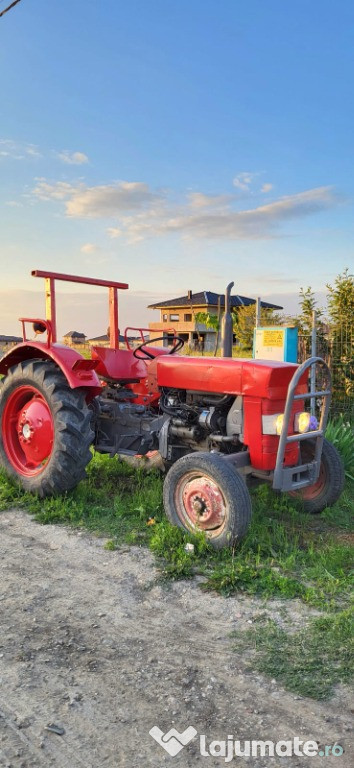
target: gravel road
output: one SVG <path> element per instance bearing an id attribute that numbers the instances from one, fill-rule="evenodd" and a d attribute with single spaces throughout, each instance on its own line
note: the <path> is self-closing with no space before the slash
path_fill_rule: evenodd
<path id="1" fill-rule="evenodd" d="M 153 556 L 146 550 L 134 548 L 105 551 L 104 540 L 60 526 L 41 526 L 23 512 L 11 511 L 0 514 L 0 768 L 105 768 L 173 765 L 182 768 L 225 765 L 225 757 L 200 756 L 199 735 L 205 733 L 207 745 L 214 739 L 225 740 L 229 734 L 238 739 L 314 739 L 322 745 L 338 742 L 346 747 L 344 756 L 322 758 L 325 766 L 349 767 L 350 729 L 349 692 L 341 686 L 330 702 L 320 703 L 287 693 L 275 682 L 251 671 L 236 651 L 230 633 L 235 629 L 245 629 L 265 610 L 280 621 L 284 611 L 279 601 L 265 604 L 254 598 L 227 598 L 203 592 L 196 581 L 160 585 Z M 148 734 L 153 725 L 165 732 L 175 727 L 180 732 L 193 725 L 198 734 L 174 759 Z M 231 764 L 265 768 L 321 764 L 321 758 L 292 757 L 236 757 Z M 295 602 L 289 604 L 295 627 L 306 621 L 305 608 Z M 60 733 L 46 730 L 52 723 Z"/>

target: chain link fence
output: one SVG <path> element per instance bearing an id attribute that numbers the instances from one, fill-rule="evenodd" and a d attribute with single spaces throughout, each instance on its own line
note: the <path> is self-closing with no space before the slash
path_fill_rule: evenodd
<path id="1" fill-rule="evenodd" d="M 354 339 L 353 324 L 343 319 L 341 326 L 336 330 L 320 327 L 316 333 L 316 354 L 324 359 L 331 371 L 332 377 L 332 392 L 331 415 L 336 416 L 341 414 L 350 421 L 354 421 Z M 298 362 L 302 362 L 312 354 L 312 337 L 310 332 L 309 334 L 299 334 L 298 343 Z"/>

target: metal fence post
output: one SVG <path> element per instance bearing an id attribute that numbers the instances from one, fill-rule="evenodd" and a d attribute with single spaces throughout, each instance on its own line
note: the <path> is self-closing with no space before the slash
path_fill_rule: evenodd
<path id="1" fill-rule="evenodd" d="M 316 310 L 313 310 L 312 315 L 312 320 L 311 343 L 311 357 L 316 357 L 317 343 L 317 315 Z M 313 365 L 311 368 L 310 378 L 311 386 L 311 391 L 315 391 L 316 381 L 316 366 Z M 315 398 L 311 398 L 310 403 L 310 409 L 311 415 L 315 415 L 315 410 L 316 402 Z"/>
<path id="2" fill-rule="evenodd" d="M 256 317 L 255 326 L 257 329 L 260 325 L 261 319 L 261 298 L 259 297 L 257 297 L 256 302 Z"/>

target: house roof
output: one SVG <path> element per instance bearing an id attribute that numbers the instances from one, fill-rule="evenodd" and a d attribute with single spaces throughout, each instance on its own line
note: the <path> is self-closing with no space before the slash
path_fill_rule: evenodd
<path id="1" fill-rule="evenodd" d="M 74 337 L 86 338 L 85 334 L 75 331 L 71 331 L 65 334 L 64 333 L 64 337 Z"/>
<path id="2" fill-rule="evenodd" d="M 103 342 L 107 342 L 109 341 L 109 337 L 106 333 L 102 335 L 98 336 L 88 339 L 89 342 L 99 342 L 99 341 Z M 119 342 L 124 344 L 125 340 L 125 336 L 119 334 Z M 129 340 L 133 340 L 137 337 L 128 337 Z"/>
<path id="3" fill-rule="evenodd" d="M 14 336 L 0 335 L 0 343 L 14 343 L 12 342 L 18 343 L 23 341 L 23 339 L 22 337 Z"/>
<path id="4" fill-rule="evenodd" d="M 219 297 L 222 308 L 225 304 L 225 295 L 209 291 L 200 291 L 202 292 L 192 293 L 191 298 L 187 296 L 180 297 L 149 305 L 148 308 L 158 309 L 166 307 L 180 307 L 203 306 L 217 306 Z M 232 295 L 230 298 L 230 307 L 248 306 L 256 303 L 254 299 L 248 297 L 237 295 Z M 264 301 L 261 301 L 261 307 L 271 309 L 281 310 L 284 307 Z"/>

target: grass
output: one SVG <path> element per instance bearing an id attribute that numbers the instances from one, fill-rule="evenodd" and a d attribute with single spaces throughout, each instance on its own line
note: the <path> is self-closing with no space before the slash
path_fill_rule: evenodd
<path id="1" fill-rule="evenodd" d="M 253 651 L 253 664 L 259 671 L 277 679 L 289 690 L 302 696 L 326 700 L 334 691 L 334 686 L 339 682 L 348 683 L 353 675 L 353 659 L 354 655 L 353 638 L 354 623 L 352 611 L 346 610 L 334 615 L 329 615 L 315 619 L 305 628 L 293 634 L 289 634 L 272 621 L 249 632 L 245 632 L 236 636 L 235 650 L 239 653 L 251 647 Z"/>
<path id="2" fill-rule="evenodd" d="M 341 415 L 338 418 L 329 422 L 326 433 L 327 437 L 340 451 L 344 464 L 346 476 L 349 480 L 354 481 L 354 432 L 353 425 Z"/>
<path id="3" fill-rule="evenodd" d="M 345 639 L 350 613 L 350 597 L 353 584 L 352 565 L 352 523 L 354 507 L 354 485 L 349 472 L 346 489 L 338 503 L 320 516 L 310 517 L 303 513 L 300 504 L 284 494 L 275 494 L 268 485 L 262 485 L 252 491 L 253 519 L 247 535 L 237 549 L 214 552 L 202 534 L 192 537 L 179 528 L 172 527 L 165 518 L 162 506 L 162 476 L 135 470 L 119 460 L 96 454 L 88 467 L 88 478 L 73 491 L 60 497 L 42 500 L 21 491 L 17 485 L 4 477 L 0 477 L 0 511 L 16 506 L 28 510 L 41 523 L 63 523 L 107 536 L 106 550 L 114 550 L 125 543 L 149 547 L 156 557 L 161 580 L 192 578 L 196 573 L 203 576 L 202 588 L 227 596 L 239 594 L 257 595 L 263 598 L 297 599 L 324 612 L 323 624 L 318 620 L 310 620 L 307 631 L 289 635 L 274 624 L 253 628 L 240 640 L 255 648 L 254 664 L 264 671 L 279 679 L 292 690 L 320 698 L 330 693 L 334 684 L 344 679 Z M 306 674 L 301 678 L 301 663 L 306 664 Z M 322 683 L 319 665 L 324 663 Z M 193 543 L 192 551 L 186 549 L 186 543 Z M 335 643 L 342 651 L 335 656 Z"/>

